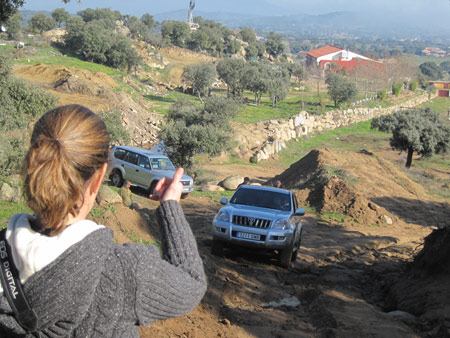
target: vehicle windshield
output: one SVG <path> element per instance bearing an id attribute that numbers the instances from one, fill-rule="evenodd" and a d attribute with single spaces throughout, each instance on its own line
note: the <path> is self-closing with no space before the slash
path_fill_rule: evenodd
<path id="1" fill-rule="evenodd" d="M 150 160 L 151 166 L 153 170 L 175 170 L 175 168 L 171 162 L 168 158 L 150 158 Z"/>
<path id="2" fill-rule="evenodd" d="M 291 210 L 291 203 L 289 194 L 281 193 L 273 191 L 268 191 L 252 189 L 239 189 L 232 197 L 230 201 L 231 204 L 236 204 L 252 206 L 267 208 L 278 210 L 287 211 Z"/>

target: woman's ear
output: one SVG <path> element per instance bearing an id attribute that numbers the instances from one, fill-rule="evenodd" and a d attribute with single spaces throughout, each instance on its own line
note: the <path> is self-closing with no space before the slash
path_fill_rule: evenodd
<path id="1" fill-rule="evenodd" d="M 90 187 L 90 193 L 93 194 L 97 194 L 99 190 L 106 172 L 107 168 L 107 163 L 104 163 L 94 174 L 92 178 L 92 181 Z"/>

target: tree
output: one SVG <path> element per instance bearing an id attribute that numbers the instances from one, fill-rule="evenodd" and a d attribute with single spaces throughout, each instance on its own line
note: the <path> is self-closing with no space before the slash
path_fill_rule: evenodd
<path id="1" fill-rule="evenodd" d="M 194 165 L 194 155 L 202 153 L 212 156 L 217 156 L 228 147 L 230 126 L 229 128 L 229 122 L 236 111 L 237 107 L 234 101 L 218 96 L 207 98 L 203 107 L 184 99 L 178 101 L 174 103 L 166 117 L 167 124 L 162 128 L 159 135 L 168 150 L 170 156 L 176 165 L 183 167 L 189 170 Z"/>
<path id="2" fill-rule="evenodd" d="M 449 73 L 450 73 L 450 61 L 445 61 L 441 63 L 440 63 L 439 67 L 440 67 L 442 71 Z"/>
<path id="3" fill-rule="evenodd" d="M 61 27 L 61 25 L 64 21 L 65 24 L 67 21 L 71 16 L 65 9 L 61 8 L 56 8 L 51 14 L 53 18 L 56 22 L 58 25 L 58 27 Z"/>
<path id="4" fill-rule="evenodd" d="M 219 61 L 216 67 L 219 76 L 227 85 L 228 94 L 237 97 L 241 97 L 245 86 L 245 79 L 243 78 L 245 66 L 245 61 L 240 59 L 235 59 L 227 58 Z"/>
<path id="5" fill-rule="evenodd" d="M 281 35 L 274 32 L 271 32 L 267 38 L 266 40 L 265 47 L 266 45 L 266 50 L 271 56 L 276 57 L 277 57 L 283 53 L 285 49 L 285 46 L 282 40 L 282 36 Z"/>
<path id="6" fill-rule="evenodd" d="M 262 66 L 262 64 L 255 63 L 251 63 L 247 65 L 247 66 L 244 72 L 245 85 L 245 89 L 249 90 L 254 93 L 255 99 L 255 104 L 259 106 L 263 93 L 267 92 L 268 88 L 268 81 L 266 76 L 265 67 Z"/>
<path id="7" fill-rule="evenodd" d="M 237 53 L 239 52 L 241 48 L 241 44 L 238 40 L 234 39 L 228 39 L 226 42 L 226 49 L 227 53 L 232 55 Z"/>
<path id="8" fill-rule="evenodd" d="M 253 28 L 247 27 L 243 27 L 241 31 L 240 30 L 240 35 L 243 41 L 244 41 L 250 44 L 256 42 L 256 34 Z"/>
<path id="9" fill-rule="evenodd" d="M 56 27 L 56 21 L 52 18 L 49 17 L 43 13 L 36 13 L 31 19 L 29 25 L 30 29 L 34 32 L 37 32 L 41 34 L 42 32 L 50 30 Z"/>
<path id="10" fill-rule="evenodd" d="M 426 77 L 427 77 L 431 80 L 438 80 L 443 78 L 442 70 L 436 63 L 432 62 L 426 62 L 418 66 L 420 70 Z"/>
<path id="11" fill-rule="evenodd" d="M 24 6 L 22 5 L 26 2 L 23 0 L 0 0 L 0 23 L 3 23 L 7 21 L 9 17 L 10 17 L 16 13 L 19 7 Z"/>
<path id="12" fill-rule="evenodd" d="M 153 28 L 156 24 L 154 20 L 153 16 L 147 13 L 146 13 L 142 15 L 140 20 L 141 20 L 142 23 L 147 26 L 148 30 L 149 29 Z"/>
<path id="13" fill-rule="evenodd" d="M 20 35 L 21 31 L 21 27 L 22 15 L 18 10 L 16 13 L 9 17 L 7 21 L 6 20 L 6 25 L 8 37 L 10 39 L 18 39 Z"/>
<path id="14" fill-rule="evenodd" d="M 291 75 L 292 76 L 296 79 L 297 83 L 301 83 L 302 81 L 306 79 L 306 73 L 304 68 L 302 64 L 296 63 L 290 65 L 290 69 Z"/>
<path id="15" fill-rule="evenodd" d="M 164 42 L 171 44 L 181 47 L 185 47 L 187 41 L 190 35 L 190 30 L 189 26 L 186 22 L 182 22 L 176 21 L 168 20 L 162 22 L 161 29 L 162 37 Z"/>
<path id="16" fill-rule="evenodd" d="M 405 167 L 410 168 L 412 161 L 413 154 L 416 153 L 425 156 L 430 156 L 435 153 L 443 153 L 448 151 L 450 147 L 450 129 L 442 120 L 437 112 L 430 111 L 429 109 L 413 109 L 411 110 L 397 111 L 391 115 L 381 116 L 372 120 L 371 124 L 371 128 L 386 132 L 392 133 L 390 140 L 390 144 L 392 148 L 402 151 L 407 151 L 407 159 Z"/>
<path id="17" fill-rule="evenodd" d="M 126 19 L 125 24 L 129 29 L 132 37 L 135 38 L 143 39 L 149 35 L 149 28 L 140 20 L 135 16 L 127 16 Z"/>
<path id="18" fill-rule="evenodd" d="M 338 74 L 333 73 L 329 73 L 326 78 L 326 83 L 328 87 L 328 93 L 334 102 L 336 108 L 340 103 L 349 101 L 356 98 L 357 92 L 356 86 L 352 83 L 347 80 L 342 76 Z"/>
<path id="19" fill-rule="evenodd" d="M 290 77 L 289 73 L 287 69 L 284 65 L 280 64 L 270 64 L 265 67 L 267 89 L 272 102 L 272 108 L 275 108 L 277 102 L 283 100 L 286 96 L 286 94 L 290 84 Z"/>
<path id="20" fill-rule="evenodd" d="M 203 63 L 201 64 L 197 64 L 189 65 L 184 68 L 183 75 L 183 79 L 187 82 L 191 84 L 193 93 L 194 95 L 197 94 L 201 102 L 203 103 L 202 97 L 209 95 L 211 89 L 213 84 L 217 77 L 217 73 L 216 68 L 212 63 Z"/>

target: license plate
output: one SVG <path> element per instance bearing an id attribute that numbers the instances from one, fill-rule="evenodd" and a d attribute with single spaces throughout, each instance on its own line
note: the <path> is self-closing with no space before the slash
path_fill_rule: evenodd
<path id="1" fill-rule="evenodd" d="M 245 239 L 258 240 L 260 240 L 260 235 L 248 233 L 242 232 L 237 232 L 237 237 Z"/>

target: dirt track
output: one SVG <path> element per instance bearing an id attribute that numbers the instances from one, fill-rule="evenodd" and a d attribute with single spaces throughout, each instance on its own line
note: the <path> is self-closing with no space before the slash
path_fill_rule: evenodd
<path id="1" fill-rule="evenodd" d="M 141 330 L 141 337 L 426 337 L 441 337 L 440 332 L 448 332 L 447 327 L 435 318 L 445 318 L 445 307 L 436 306 L 433 313 L 424 311 L 423 318 L 411 316 L 399 320 L 387 312 L 406 309 L 396 307 L 396 302 L 386 298 L 389 287 L 402 278 L 402 273 L 420 249 L 424 238 L 432 229 L 425 224 L 430 210 L 424 210 L 432 204 L 415 204 L 414 216 L 422 214 L 422 218 L 411 221 L 410 208 L 396 209 L 396 194 L 391 191 L 392 201 L 383 198 L 384 208 L 393 212 L 394 224 L 358 224 L 353 222 L 323 221 L 314 214 L 305 215 L 301 252 L 290 271 L 278 267 L 274 256 L 260 254 L 246 250 L 226 250 L 224 257 L 215 257 L 210 252 L 211 239 L 210 230 L 212 219 L 220 207 L 219 203 L 207 197 L 191 197 L 181 202 L 197 240 L 208 278 L 208 291 L 202 302 L 194 311 L 183 317 L 155 323 Z M 137 230 L 131 226 L 133 218 L 140 219 L 139 212 L 119 209 L 110 219 L 118 218 L 122 227 L 115 232 L 145 232 L 145 226 Z M 449 290 L 444 287 L 436 293 L 424 291 L 422 296 L 427 298 L 408 301 L 412 304 L 439 302 L 438 297 L 448 297 Z M 253 179 L 260 179 L 280 173 L 280 169 L 267 167 L 258 169 L 252 167 L 250 172 Z M 406 193 L 385 180 L 381 188 L 379 184 L 372 189 L 366 186 L 366 194 L 381 189 L 396 189 L 400 199 L 407 198 Z M 151 214 L 157 203 L 142 198 L 143 208 L 139 211 Z M 448 205 L 434 202 L 435 214 L 449 212 Z M 408 189 L 408 184 L 413 185 L 406 177 L 400 179 L 400 173 L 394 172 L 395 180 L 409 182 L 400 184 Z M 238 168 L 222 167 L 223 172 L 216 174 L 225 176 L 231 171 L 237 172 Z M 150 233 L 156 237 L 154 220 L 150 220 Z M 400 290 L 400 296 L 405 298 L 409 296 Z M 332 154 L 327 154 L 328 160 L 332 159 Z M 342 156 L 349 163 L 349 156 Z M 383 191 L 381 195 L 386 196 L 387 192 Z M 359 162 L 358 169 L 364 164 Z M 448 278 L 443 281 L 448 284 Z"/>

